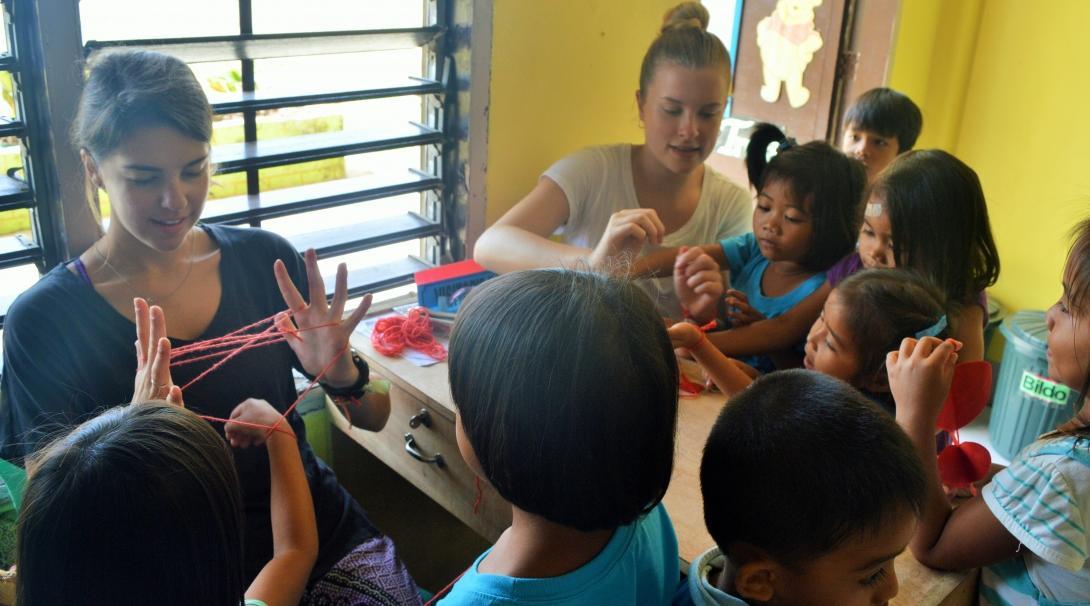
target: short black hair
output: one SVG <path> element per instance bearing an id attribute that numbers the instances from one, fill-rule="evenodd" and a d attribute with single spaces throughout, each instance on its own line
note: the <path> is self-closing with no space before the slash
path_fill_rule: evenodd
<path id="1" fill-rule="evenodd" d="M 763 123 L 756 126 L 750 137 L 745 160 L 751 183 L 760 194 L 768 182 L 782 180 L 788 184 L 793 195 L 801 201 L 809 198 L 813 228 L 809 252 L 800 262 L 806 268 L 815 271 L 824 271 L 852 251 L 857 240 L 862 220 L 862 207 L 867 181 L 865 168 L 859 161 L 849 157 L 824 141 L 813 141 L 798 146 L 776 126 Z M 768 147 L 772 142 L 780 143 L 780 150 L 771 160 L 766 160 Z"/>
<path id="2" fill-rule="evenodd" d="M 1000 270 L 999 254 L 992 236 L 986 201 L 978 176 L 968 165 L 942 149 L 910 151 L 897 157 L 876 179 L 871 190 L 872 196 L 882 201 L 889 216 L 892 229 L 894 259 L 897 267 L 915 270 L 926 276 L 942 289 L 951 308 L 973 303 L 979 294 L 997 281 Z"/>
<path id="3" fill-rule="evenodd" d="M 908 437 L 890 416 L 846 382 L 814 371 L 796 369 L 769 373 L 730 400 L 718 417 L 704 450 L 700 472 L 706 527 L 724 553 L 739 542 L 759 548 L 784 565 L 801 567 L 811 560 L 835 550 L 849 539 L 881 532 L 894 518 L 907 512 L 919 514 L 926 495 L 926 483 L 922 464 Z"/>
<path id="4" fill-rule="evenodd" d="M 856 99 L 846 112 L 843 122 L 846 127 L 871 131 L 887 137 L 897 137 L 899 147 L 898 152 L 902 153 L 913 148 L 922 129 L 923 120 L 921 110 L 908 96 L 888 88 L 880 87 L 869 90 Z"/>
<path id="5" fill-rule="evenodd" d="M 555 523 L 585 531 L 610 529 L 630 523 L 656 506 L 665 493 L 672 472 L 677 410 L 678 366 L 672 347 L 655 305 L 635 283 L 621 278 L 570 270 L 529 270 L 502 275 L 475 288 L 459 313 L 450 341 L 449 368 L 451 391 L 466 436 L 489 483 L 511 504 Z"/>

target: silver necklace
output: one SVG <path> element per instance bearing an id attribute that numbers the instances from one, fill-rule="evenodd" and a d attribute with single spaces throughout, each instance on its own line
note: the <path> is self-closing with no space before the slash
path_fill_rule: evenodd
<path id="1" fill-rule="evenodd" d="M 149 305 L 160 304 L 168 300 L 181 289 L 188 279 L 192 271 L 194 264 L 195 238 L 191 238 L 191 242 L 189 258 L 189 263 L 185 274 L 182 279 L 169 293 L 164 296 L 159 297 L 145 296 L 143 297 Z M 140 290 L 136 288 L 134 284 L 113 266 L 109 261 L 107 256 L 102 253 L 98 246 L 99 240 L 92 244 L 96 254 L 107 268 L 118 278 L 123 281 L 132 293 L 136 296 L 140 296 Z"/>

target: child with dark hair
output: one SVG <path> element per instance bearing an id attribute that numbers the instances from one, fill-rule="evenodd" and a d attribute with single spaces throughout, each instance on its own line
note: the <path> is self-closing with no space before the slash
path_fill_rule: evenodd
<path id="1" fill-rule="evenodd" d="M 951 383 L 958 356 L 956 342 L 906 339 L 899 350 L 889 354 L 890 384 L 898 404 L 897 419 L 913 441 L 928 475 L 928 496 L 911 548 L 918 561 L 935 568 L 957 570 L 981 567 L 981 603 L 1001 605 L 1041 604 L 1045 605 L 1090 604 L 1090 406 L 1085 396 L 1090 390 L 1090 220 L 1079 224 L 1063 273 L 1061 298 L 1048 311 L 1048 376 L 1059 388 L 1081 389 L 1081 395 L 1074 395 L 1076 416 L 1028 446 L 1014 457 L 1010 466 L 996 474 L 979 495 L 953 509 L 943 494 L 933 449 L 927 446 Z"/>
<path id="2" fill-rule="evenodd" d="M 439 604 L 669 604 L 679 577 L 677 540 L 670 520 L 661 504 L 672 472 L 677 408 L 678 367 L 668 337 L 652 301 L 632 282 L 595 274 L 565 270 L 529 270 L 503 275 L 475 288 L 461 310 L 451 336 L 449 366 L 451 393 L 458 410 L 456 425 L 458 447 L 469 466 L 512 504 L 512 525 L 468 569 Z"/>
<path id="3" fill-rule="evenodd" d="M 946 336 L 948 331 L 943 296 L 933 285 L 912 271 L 894 270 L 864 270 L 841 282 L 827 297 L 821 316 L 813 323 L 806 341 L 804 367 L 844 380 L 861 391 L 892 414 L 894 410 L 885 369 L 886 354 L 897 347 L 905 337 Z M 752 381 L 713 346 L 706 342 L 697 328 L 688 322 L 671 326 L 668 332 L 675 346 L 688 348 L 724 393 L 732 395 L 749 386 Z"/>
<path id="4" fill-rule="evenodd" d="M 163 402 L 138 403 L 112 408 L 87 421 L 28 459 L 28 481 L 19 517 L 17 605 L 64 604 L 98 605 L 137 604 L 240 606 L 270 606 L 298 604 L 318 552 L 318 536 L 310 493 L 291 425 L 283 422 L 275 433 L 246 424 L 272 425 L 281 415 L 263 400 L 247 400 L 236 407 L 226 428 L 227 439 L 236 447 L 267 445 L 273 555 L 247 588 L 243 554 L 243 501 L 230 447 L 207 422 L 184 408 Z"/>
<path id="5" fill-rule="evenodd" d="M 893 561 L 906 547 L 913 534 L 925 493 L 924 472 L 909 440 L 892 419 L 851 386 L 835 378 L 806 370 L 788 370 L 764 376 L 726 405 L 715 424 L 705 447 L 700 472 L 706 525 L 717 545 L 692 561 L 687 586 L 679 589 L 678 603 L 704 605 L 823 605 L 851 606 L 883 603 L 897 594 L 898 586 Z"/>
<path id="6" fill-rule="evenodd" d="M 862 166 L 823 141 L 815 141 L 798 146 L 774 125 L 760 124 L 752 134 L 745 158 L 751 181 L 758 194 L 753 216 L 752 232 L 699 247 L 720 265 L 729 269 L 732 288 L 726 300 L 731 329 L 708 335 L 712 342 L 728 355 L 740 359 L 762 373 L 776 368 L 769 354 L 786 353 L 779 366 L 799 365 L 805 334 L 818 316 L 829 290 L 825 287 L 825 271 L 851 250 L 858 232 L 866 180 Z M 636 274 L 674 271 L 679 299 L 690 300 L 703 285 L 702 280 L 689 280 L 688 263 L 698 266 L 701 260 L 692 250 L 671 249 L 649 255 L 637 263 Z M 776 154 L 766 161 L 769 149 L 774 143 Z M 711 280 L 719 279 L 713 272 L 700 272 Z"/>
<path id="7" fill-rule="evenodd" d="M 891 164 L 871 186 L 856 251 L 836 263 L 826 274 L 832 287 L 859 269 L 897 267 L 916 271 L 931 281 L 942 290 L 950 310 L 950 335 L 965 344 L 960 353 L 962 361 L 982 360 L 984 355 L 983 332 L 988 316 L 985 289 L 997 281 L 1000 269 L 999 255 L 991 233 L 986 201 L 976 172 L 952 155 L 942 150 L 916 150 L 905 153 Z"/>
<path id="8" fill-rule="evenodd" d="M 843 120 L 844 134 L 842 149 L 845 153 L 862 161 L 867 169 L 868 182 L 872 180 L 900 154 L 913 148 L 922 128 L 922 115 L 918 106 L 906 95 L 888 88 L 881 87 L 872 89 L 861 95 L 848 109 Z"/>

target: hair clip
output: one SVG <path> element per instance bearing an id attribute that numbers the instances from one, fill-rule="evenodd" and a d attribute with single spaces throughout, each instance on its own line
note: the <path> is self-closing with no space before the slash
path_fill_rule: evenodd
<path id="1" fill-rule="evenodd" d="M 865 210 L 865 217 L 878 217 L 882 215 L 883 211 L 883 205 L 879 203 L 867 203 Z"/>
<path id="2" fill-rule="evenodd" d="M 944 313 L 934 324 L 915 333 L 915 338 L 918 340 L 927 337 L 937 337 L 942 331 L 946 329 L 948 325 L 947 317 Z"/>
<path id="3" fill-rule="evenodd" d="M 766 162 L 772 161 L 771 159 L 787 150 L 797 146 L 798 144 L 794 138 L 787 137 L 782 141 L 777 142 L 773 141 L 769 145 L 766 152 Z"/>

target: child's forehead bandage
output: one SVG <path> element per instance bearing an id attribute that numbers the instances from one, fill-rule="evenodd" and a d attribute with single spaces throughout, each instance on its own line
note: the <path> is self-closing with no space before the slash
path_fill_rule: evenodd
<path id="1" fill-rule="evenodd" d="M 883 211 L 883 205 L 879 203 L 867 203 L 865 210 L 865 216 L 870 217 L 878 217 L 882 215 Z"/>

